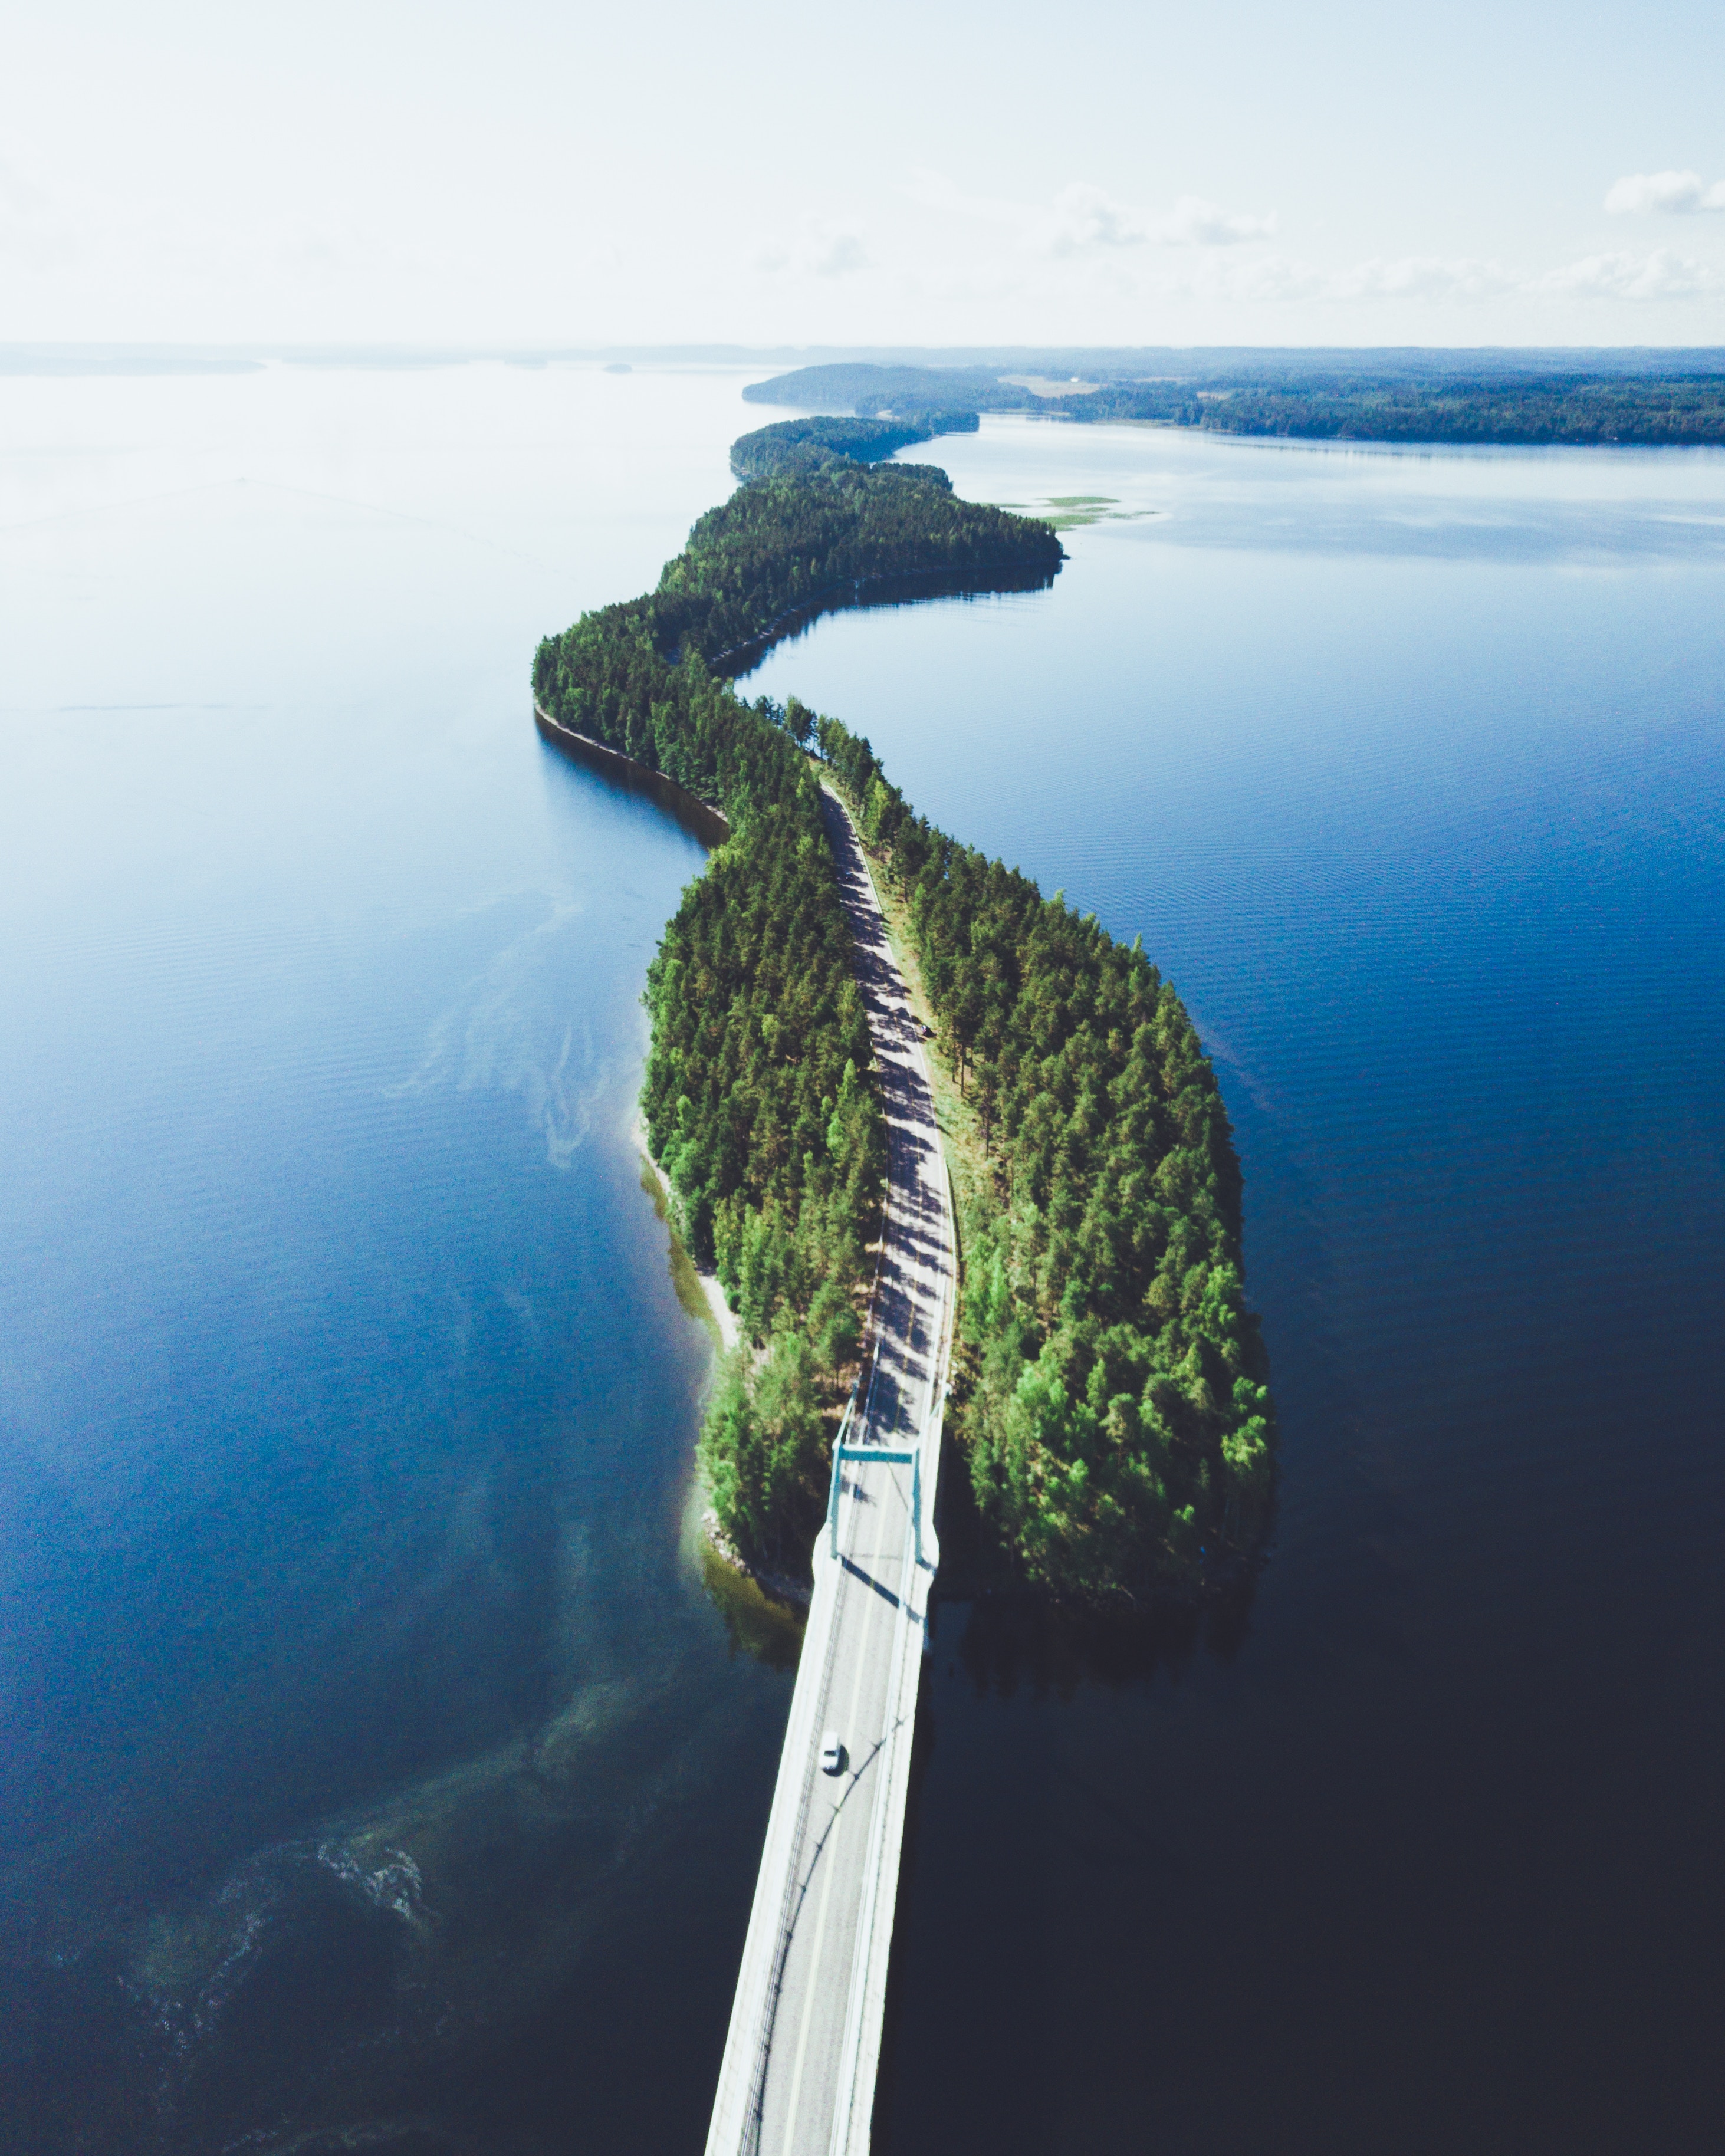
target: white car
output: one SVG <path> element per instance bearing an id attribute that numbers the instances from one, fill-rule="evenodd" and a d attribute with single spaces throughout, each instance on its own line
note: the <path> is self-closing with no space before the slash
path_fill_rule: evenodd
<path id="1" fill-rule="evenodd" d="M 844 1771 L 846 1758 L 845 1748 L 835 1732 L 829 1731 L 823 1737 L 819 1755 L 819 1764 L 822 1773 L 830 1776 L 836 1776 Z"/>

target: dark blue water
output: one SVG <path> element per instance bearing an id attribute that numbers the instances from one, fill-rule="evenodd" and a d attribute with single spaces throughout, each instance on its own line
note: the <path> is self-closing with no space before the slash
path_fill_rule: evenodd
<path id="1" fill-rule="evenodd" d="M 533 639 L 587 603 L 645 581 L 717 485 L 735 382 L 670 382 L 634 400 L 606 377 L 472 372 L 420 381 L 272 377 L 249 400 L 167 384 L 11 386 L 14 482 L 42 513 L 3 532 L 8 657 L 0 869 L 0 1591 L 6 1652 L 0 1779 L 0 2142 L 8 2150 L 477 2149 L 696 2145 L 703 2130 L 788 1693 L 785 1672 L 737 1651 L 705 1584 L 688 1514 L 691 1441 L 710 1347 L 679 1305 L 629 1132 L 644 1043 L 644 967 L 701 848 L 658 810 L 562 762 L 533 732 L 525 686 Z M 678 2030 L 679 2070 L 658 2066 L 664 2030 Z"/>
<path id="2" fill-rule="evenodd" d="M 884 2115 L 894 2156 L 925 2149 L 1527 2150 L 1714 2148 L 1725 2098 L 1722 1680 L 1725 1674 L 1725 459 L 1542 453 L 1427 459 L 1001 424 L 940 447 L 961 493 L 1014 501 L 1098 492 L 1147 515 L 1081 528 L 1050 595 L 829 619 L 755 676 L 865 729 L 919 807 L 1145 942 L 1184 993 L 1220 1069 L 1246 1172 L 1248 1280 L 1264 1314 L 1282 1423 L 1285 1471 L 1274 1558 L 1245 1616 L 1100 1642 L 988 1608 L 942 1609 Z"/>
<path id="3" fill-rule="evenodd" d="M 639 590 L 725 485 L 737 378 L 475 369 L 8 385 L 0 422 L 0 1568 L 6 1650 L 0 1785 L 0 2140 L 47 2152 L 694 2150 L 702 2137 L 788 1695 L 782 1636 L 713 1600 L 691 1534 L 689 1461 L 708 1343 L 680 1306 L 629 1140 L 645 960 L 700 849 L 657 811 L 556 760 L 526 722 L 531 643 L 585 606 Z M 1275 1365 L 1285 1468 L 1275 1555 L 1249 1608 L 1098 1639 L 1008 1607 L 942 1608 L 903 1898 L 880 2141 L 904 2151 L 1711 2148 L 1721 2111 L 1722 1184 L 1725 466 L 1696 455 L 1380 456 L 994 422 L 938 449 L 963 493 L 1009 501 L 1109 495 L 1050 593 L 827 619 L 757 675 L 867 730 L 917 804 L 1144 941 L 1186 996 L 1220 1068 L 1248 1178 L 1248 1268 Z"/>

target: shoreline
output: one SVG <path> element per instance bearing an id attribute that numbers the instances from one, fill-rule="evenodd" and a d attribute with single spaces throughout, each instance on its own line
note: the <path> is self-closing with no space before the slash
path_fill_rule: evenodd
<path id="1" fill-rule="evenodd" d="M 638 1106 L 630 1123 L 629 1137 L 644 1166 L 643 1183 L 652 1189 L 656 1209 L 670 1238 L 670 1265 L 680 1303 L 707 1324 L 722 1355 L 743 1346 L 740 1327 L 716 1273 L 700 1267 L 689 1250 L 678 1225 L 675 1194 L 655 1154 Z M 731 833 L 727 817 L 675 782 L 603 742 L 562 725 L 534 699 L 534 718 L 542 737 L 572 750 L 609 776 L 619 777 L 681 815 L 710 847 L 722 844 Z M 790 1577 L 755 1568 L 729 1542 L 712 1507 L 702 1502 L 696 1523 L 701 1541 L 711 1558 L 771 1598 L 807 1609 L 812 1587 Z M 694 1470 L 701 1496 L 706 1496 L 697 1460 Z"/>
<path id="2" fill-rule="evenodd" d="M 711 850 L 724 844 L 731 835 L 731 824 L 724 813 L 671 778 L 603 742 L 565 726 L 546 711 L 535 697 L 532 706 L 536 724 L 542 738 L 567 751 L 608 777 L 621 781 L 630 791 L 643 793 L 677 817 Z"/>
<path id="3" fill-rule="evenodd" d="M 1022 564 L 982 562 L 963 567 L 875 572 L 837 580 L 783 610 L 752 635 L 717 652 L 711 663 L 716 671 L 724 669 L 731 679 L 741 679 L 762 662 L 774 645 L 801 633 L 826 614 L 942 597 L 988 597 L 1018 591 L 1050 588 L 1060 564 L 1045 571 Z M 746 659 L 747 663 L 732 670 L 726 662 Z M 847 592 L 852 595 L 848 601 L 834 596 Z M 946 591 L 932 588 L 945 583 Z"/>
<path id="4" fill-rule="evenodd" d="M 740 1327 L 716 1273 L 700 1268 L 688 1250 L 677 1224 L 675 1195 L 665 1173 L 651 1152 L 649 1137 L 638 1109 L 630 1126 L 630 1137 L 658 1189 L 660 1214 L 675 1239 L 676 1247 L 704 1302 L 703 1316 L 717 1337 L 721 1350 L 727 1353 L 742 1344 Z"/>
<path id="5" fill-rule="evenodd" d="M 751 1582 L 765 1595 L 807 1611 L 813 1599 L 813 1581 L 803 1582 L 790 1575 L 757 1568 L 743 1557 L 726 1536 L 715 1511 L 709 1506 L 700 1513 L 699 1530 L 711 1555 L 740 1577 Z"/>
<path id="6" fill-rule="evenodd" d="M 681 1238 L 675 1213 L 675 1196 L 663 1168 L 651 1152 L 648 1134 L 638 1111 L 631 1125 L 630 1135 L 644 1165 L 643 1183 L 653 1187 L 656 1208 L 671 1240 L 670 1264 L 680 1300 L 687 1310 L 693 1295 L 700 1297 L 697 1314 L 716 1336 L 721 1354 L 743 1346 L 740 1327 L 716 1274 L 699 1267 Z M 708 1555 L 772 1599 L 807 1610 L 813 1584 L 750 1563 L 726 1536 L 714 1509 L 705 1502 L 707 1494 L 697 1459 L 694 1463 L 695 1499 L 700 1507 L 694 1526 Z"/>

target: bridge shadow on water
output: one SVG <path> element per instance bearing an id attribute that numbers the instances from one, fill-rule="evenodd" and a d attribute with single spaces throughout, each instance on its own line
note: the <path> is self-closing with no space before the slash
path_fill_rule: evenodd
<path id="1" fill-rule="evenodd" d="M 1256 1581 L 1249 1575 L 1196 1605 L 1170 1603 L 1098 1612 L 1050 1605 L 1027 1592 L 993 1594 L 969 1603 L 947 1601 L 934 1612 L 934 1629 L 943 1647 L 956 1628 L 955 1658 L 978 1692 L 1009 1697 L 1021 1690 L 1069 1698 L 1086 1684 L 1122 1686 L 1147 1683 L 1160 1675 L 1177 1676 L 1201 1653 L 1230 1663 L 1246 1642 Z"/>
<path id="2" fill-rule="evenodd" d="M 931 1656 L 918 1701 L 896 1925 L 872 2131 L 875 2156 L 916 2156 L 923 2148 L 986 2146 L 1004 2156 L 1042 2156 L 1060 2144 L 1055 2087 L 1046 2057 L 990 2052 L 991 2032 L 1004 2025 L 1025 1974 L 1052 1951 L 1049 1894 L 1025 1838 L 1032 1823 L 1093 1854 L 1115 1881 L 1153 1875 L 1167 1855 L 1131 1796 L 1034 1738 L 1019 1713 L 993 1758 L 993 1772 L 1009 1778 L 1011 1798 L 985 1807 L 953 1805 L 951 1752 L 975 1766 L 976 1730 L 954 1724 L 955 1693 L 983 1702 L 1067 1702 L 1083 1693 L 1144 1694 L 1207 1661 L 1233 1663 L 1248 1640 L 1259 1568 L 1245 1567 L 1193 1603 L 1153 1602 L 1099 1612 L 1054 1604 L 1026 1587 L 1004 1557 L 978 1511 L 963 1458 L 949 1440 L 941 1478 L 942 1563 L 930 1604 Z M 997 1941 L 980 1962 L 994 1971 L 975 1996 L 977 1937 Z M 943 1756 L 942 1797 L 928 1797 L 937 1753 Z M 953 2138 L 958 2119 L 973 2139 Z"/>

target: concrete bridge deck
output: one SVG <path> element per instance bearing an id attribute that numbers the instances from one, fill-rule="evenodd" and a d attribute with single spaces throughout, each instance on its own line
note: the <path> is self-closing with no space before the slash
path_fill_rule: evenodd
<path id="1" fill-rule="evenodd" d="M 824 803 L 867 1005 L 889 1132 L 889 1193 L 867 1358 L 836 1465 L 833 1515 L 815 1555 L 814 1589 L 706 2148 L 708 2156 L 865 2156 L 870 2138 L 928 1595 L 938 1554 L 932 1528 L 957 1267 L 947 1180 L 927 1065 L 865 861 L 848 816 L 830 793 Z M 824 1774 L 817 1754 L 829 1731 L 846 1748 L 843 1772 Z"/>

